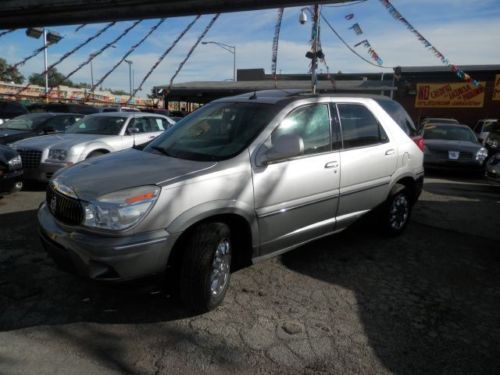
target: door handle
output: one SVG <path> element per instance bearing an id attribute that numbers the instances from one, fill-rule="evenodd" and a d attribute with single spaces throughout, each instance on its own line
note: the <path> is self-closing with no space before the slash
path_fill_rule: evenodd
<path id="1" fill-rule="evenodd" d="M 386 151 L 385 154 L 386 155 L 391 155 L 395 153 L 395 150 L 394 149 L 390 149 Z"/>
<path id="2" fill-rule="evenodd" d="M 338 164 L 339 165 L 337 161 L 333 161 L 326 163 L 324 167 L 327 168 L 338 168 Z"/>

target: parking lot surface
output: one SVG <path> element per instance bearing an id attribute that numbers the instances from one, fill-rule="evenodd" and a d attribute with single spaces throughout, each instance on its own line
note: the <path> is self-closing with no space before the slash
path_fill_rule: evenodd
<path id="1" fill-rule="evenodd" d="M 365 220 L 341 234 L 314 242 L 280 257 L 234 272 L 224 304 L 215 311 L 194 317 L 181 308 L 176 300 L 157 288 L 110 288 L 90 283 L 59 271 L 43 251 L 36 235 L 36 209 L 44 197 L 43 188 L 34 188 L 0 200 L 0 374 L 83 374 L 120 373 L 143 374 L 212 373 L 363 374 L 403 373 L 456 374 L 500 374 L 500 192 L 500 187 L 489 186 L 476 178 L 428 178 L 405 235 L 390 240 L 378 234 L 372 221 Z"/>

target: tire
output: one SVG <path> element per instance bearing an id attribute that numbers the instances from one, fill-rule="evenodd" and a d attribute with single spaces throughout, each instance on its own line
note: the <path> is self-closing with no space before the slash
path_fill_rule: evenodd
<path id="1" fill-rule="evenodd" d="M 212 310 L 218 306 L 223 300 L 229 284 L 231 263 L 232 248 L 229 228 L 226 224 L 217 222 L 199 224 L 191 233 L 185 244 L 180 273 L 179 291 L 181 300 L 186 307 L 194 312 L 201 313 Z"/>
<path id="2" fill-rule="evenodd" d="M 408 189 L 399 184 L 399 189 L 389 197 L 382 208 L 381 223 L 385 234 L 391 237 L 397 236 L 403 233 L 409 221 L 412 208 L 412 203 Z"/>
<path id="3" fill-rule="evenodd" d="M 105 152 L 99 151 L 95 151 L 91 152 L 88 156 L 87 154 L 86 160 L 94 157 L 100 156 L 105 154 Z"/>

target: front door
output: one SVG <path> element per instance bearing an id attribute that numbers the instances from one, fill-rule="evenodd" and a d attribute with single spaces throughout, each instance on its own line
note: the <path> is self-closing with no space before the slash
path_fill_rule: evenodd
<path id="1" fill-rule="evenodd" d="M 280 136 L 291 135 L 298 136 L 302 146 L 298 154 L 282 160 L 270 160 L 266 167 L 253 167 L 253 179 L 256 211 L 259 225 L 261 255 L 280 250 L 333 231 L 335 226 L 335 215 L 337 208 L 339 192 L 340 164 L 339 151 L 332 146 L 332 135 L 337 132 L 331 125 L 329 104 L 319 103 L 302 106 L 292 111 L 273 132 L 264 146 L 271 151 Z"/>

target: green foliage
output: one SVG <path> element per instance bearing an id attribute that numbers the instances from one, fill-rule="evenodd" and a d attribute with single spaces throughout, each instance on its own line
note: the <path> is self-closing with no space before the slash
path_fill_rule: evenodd
<path id="1" fill-rule="evenodd" d="M 75 87 L 74 83 L 68 79 L 64 79 L 64 75 L 58 72 L 56 68 L 50 69 L 48 74 L 49 80 L 49 87 L 56 87 L 62 85 L 64 86 Z M 36 73 L 30 75 L 29 80 L 30 84 L 38 85 L 44 87 L 45 85 L 45 75 Z"/>
<path id="2" fill-rule="evenodd" d="M 1 58 L 0 59 L 0 81 L 9 82 L 13 82 L 17 84 L 21 84 L 25 81 L 25 77 L 16 69 L 18 68 L 12 69 L 12 65 L 8 64 L 5 59 Z"/>

